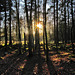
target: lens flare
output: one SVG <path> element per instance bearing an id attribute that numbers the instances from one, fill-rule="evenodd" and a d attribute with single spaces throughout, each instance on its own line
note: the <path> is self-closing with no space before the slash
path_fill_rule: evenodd
<path id="1" fill-rule="evenodd" d="M 38 24 L 37 25 L 38 28 L 42 28 L 42 26 L 40 23 Z"/>

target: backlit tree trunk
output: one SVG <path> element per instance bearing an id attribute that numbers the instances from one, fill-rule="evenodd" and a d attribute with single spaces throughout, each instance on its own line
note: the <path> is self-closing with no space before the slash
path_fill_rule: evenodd
<path id="1" fill-rule="evenodd" d="M 12 45 L 11 34 L 11 0 L 9 0 L 9 45 Z"/>

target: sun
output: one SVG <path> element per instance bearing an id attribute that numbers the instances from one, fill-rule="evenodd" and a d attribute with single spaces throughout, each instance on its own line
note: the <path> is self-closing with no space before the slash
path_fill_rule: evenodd
<path id="1" fill-rule="evenodd" d="M 42 26 L 40 23 L 38 24 L 37 25 L 38 28 L 42 28 Z"/>

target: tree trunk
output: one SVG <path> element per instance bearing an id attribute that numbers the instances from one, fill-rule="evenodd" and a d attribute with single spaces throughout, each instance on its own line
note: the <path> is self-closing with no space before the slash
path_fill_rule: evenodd
<path id="1" fill-rule="evenodd" d="M 47 0 L 44 0 L 44 5 L 43 3 L 44 7 L 43 5 L 44 9 L 43 10 L 44 16 L 43 14 L 44 22 L 44 29 L 46 41 L 46 58 L 47 60 L 45 61 L 48 61 L 48 50 L 49 52 L 48 47 L 47 37 L 46 24 L 46 6 Z"/>
<path id="2" fill-rule="evenodd" d="M 29 36 L 28 34 L 29 38 L 28 36 L 29 42 L 28 41 L 29 52 L 29 56 L 33 55 L 32 54 L 31 45 L 30 32 L 30 22 L 28 17 L 28 13 L 27 4 L 27 0 L 25 0 L 25 6 L 26 16 L 27 20 L 28 30 Z"/>
<path id="3" fill-rule="evenodd" d="M 31 39 L 30 37 L 31 45 L 31 51 L 33 47 L 34 49 L 34 44 L 33 37 L 33 33 L 32 22 L 32 12 L 33 0 L 31 0 L 31 4 L 30 15 L 30 35 Z"/>
<path id="4" fill-rule="evenodd" d="M 55 34 L 55 0 L 54 1 L 54 43 L 56 43 Z"/>
<path id="5" fill-rule="evenodd" d="M 67 42 L 66 33 L 66 0 L 64 0 L 65 5 L 64 6 L 64 23 L 65 27 L 64 25 L 65 31 L 65 47 Z"/>
<path id="6" fill-rule="evenodd" d="M 6 0 L 5 3 L 5 46 L 7 46 L 7 31 L 6 20 L 6 14 L 7 16 L 6 11 Z"/>
<path id="7" fill-rule="evenodd" d="M 18 1 L 18 5 L 16 0 L 15 0 L 16 2 L 16 6 L 17 12 L 17 16 L 18 28 L 18 35 L 19 47 L 19 54 L 21 54 L 21 40 L 20 29 L 19 17 L 19 0 Z"/>
<path id="8" fill-rule="evenodd" d="M 71 0 L 71 9 L 72 21 L 71 34 L 71 40 L 72 46 L 73 54 L 75 54 L 75 48 L 74 50 L 75 47 L 73 43 L 74 43 L 73 36 L 74 35 L 75 35 L 74 31 L 74 27 L 75 27 L 74 23 L 73 14 L 73 0 Z M 73 34 L 73 33 L 74 33 L 74 34 Z"/>
<path id="9" fill-rule="evenodd" d="M 17 12 L 16 14 L 16 45 L 17 43 L 18 39 L 17 41 L 18 37 L 18 24 L 17 17 Z M 17 11 L 17 1 L 15 0 L 16 9 L 16 13 Z"/>
<path id="10" fill-rule="evenodd" d="M 1 44 L 1 19 L 0 21 L 0 46 Z M 1 11 L 0 13 L 0 19 L 1 17 Z"/>
<path id="11" fill-rule="evenodd" d="M 9 45 L 12 45 L 11 34 L 11 0 L 9 0 Z"/>
<path id="12" fill-rule="evenodd" d="M 67 6 L 68 10 L 67 8 L 68 16 L 68 44 L 70 40 L 70 36 L 69 35 L 70 33 L 69 28 L 70 30 L 69 25 L 69 3 L 68 1 Z"/>
<path id="13" fill-rule="evenodd" d="M 38 34 L 37 23 L 37 9 L 36 4 L 36 0 L 35 1 L 35 44 L 36 54 L 38 50 Z"/>
<path id="14" fill-rule="evenodd" d="M 39 27 L 38 29 L 38 53 L 40 56 L 40 44 L 39 39 L 40 41 L 39 36 Z M 38 1 L 38 25 L 40 23 L 39 20 L 39 0 Z"/>
<path id="15" fill-rule="evenodd" d="M 56 12 L 57 16 L 56 23 L 57 21 L 56 31 L 57 35 L 56 36 L 56 41 L 57 39 L 56 44 L 56 48 L 58 45 L 58 0 L 56 2 Z"/>
<path id="16" fill-rule="evenodd" d="M 24 31 L 24 48 L 26 52 L 26 38 L 25 29 Z M 25 28 L 25 16 L 24 18 L 24 30 Z"/>

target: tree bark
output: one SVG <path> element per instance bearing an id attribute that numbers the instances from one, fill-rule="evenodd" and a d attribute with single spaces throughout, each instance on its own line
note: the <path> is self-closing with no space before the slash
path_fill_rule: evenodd
<path id="1" fill-rule="evenodd" d="M 27 4 L 27 0 L 25 0 L 25 8 L 27 21 L 28 29 L 28 31 L 29 35 L 28 33 L 29 38 L 28 36 L 29 42 L 28 41 L 29 52 L 29 56 L 33 55 L 32 54 L 31 45 L 30 32 L 30 22 L 28 17 L 28 13 Z"/>
<path id="2" fill-rule="evenodd" d="M 56 43 L 55 34 L 55 0 L 54 1 L 54 43 Z"/>
<path id="3" fill-rule="evenodd" d="M 46 6 L 47 0 L 44 0 L 44 2 L 43 7 L 44 7 L 43 11 L 44 15 L 43 14 L 44 22 L 44 29 L 46 41 L 46 58 L 47 60 L 45 61 L 48 61 L 48 50 L 49 52 L 48 46 L 47 37 L 46 24 Z"/>
<path id="4" fill-rule="evenodd" d="M 6 11 L 6 0 L 5 1 L 5 46 L 7 46 L 7 31 L 6 20 L 6 14 L 7 16 Z"/>
<path id="5" fill-rule="evenodd" d="M 71 0 L 71 9 L 72 21 L 71 34 L 71 40 L 72 46 L 73 54 L 75 54 L 75 50 L 74 47 L 75 49 L 73 37 L 75 35 L 74 30 L 75 25 L 74 25 L 73 12 L 73 0 Z"/>
<path id="6" fill-rule="evenodd" d="M 9 0 L 9 45 L 12 45 L 11 34 L 11 0 Z"/>
<path id="7" fill-rule="evenodd" d="M 57 21 L 56 31 L 57 35 L 56 36 L 56 41 L 57 39 L 56 44 L 56 48 L 58 45 L 58 0 L 56 2 L 56 12 L 57 16 L 56 23 Z"/>

